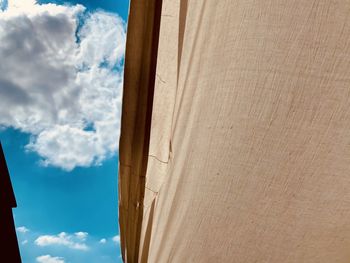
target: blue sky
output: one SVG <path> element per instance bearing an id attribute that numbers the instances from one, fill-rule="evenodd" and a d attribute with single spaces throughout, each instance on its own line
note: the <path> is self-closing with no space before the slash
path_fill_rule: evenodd
<path id="1" fill-rule="evenodd" d="M 127 0 L 103 1 L 92 0 L 56 1 L 12 0 L 6 1 L 0 0 L 0 6 L 7 6 L 0 14 L 0 56 L 3 62 L 0 66 L 0 99 L 3 105 L 0 111 L 0 137 L 5 153 L 18 205 L 14 212 L 15 220 L 23 263 L 78 263 L 82 262 L 93 263 L 121 262 L 119 242 L 117 193 L 118 149 L 121 104 L 122 70 L 124 56 L 126 23 L 129 4 Z"/>

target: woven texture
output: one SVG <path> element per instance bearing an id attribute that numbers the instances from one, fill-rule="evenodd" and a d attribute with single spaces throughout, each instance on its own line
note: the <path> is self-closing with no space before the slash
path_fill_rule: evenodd
<path id="1" fill-rule="evenodd" d="M 206 0 L 163 0 L 152 117 L 144 194 L 142 201 L 142 219 L 138 223 L 141 227 L 138 256 L 138 262 L 198 262 L 335 263 L 350 263 L 350 1 L 346 0 L 263 0 Z M 129 132 L 126 127 L 122 132 L 122 136 Z M 122 179 L 127 173 L 121 168 Z"/>

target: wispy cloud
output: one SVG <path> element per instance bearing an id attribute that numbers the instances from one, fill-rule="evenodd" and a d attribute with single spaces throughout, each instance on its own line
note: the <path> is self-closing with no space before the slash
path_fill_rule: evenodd
<path id="1" fill-rule="evenodd" d="M 52 262 L 48 260 L 62 260 L 60 262 L 69 262 L 73 263 L 78 262 L 100 262 L 106 263 L 119 262 L 116 257 L 120 254 L 120 240 L 119 235 L 102 237 L 94 235 L 84 231 L 68 232 L 63 232 L 56 234 L 48 234 L 32 230 L 25 235 L 22 234 L 19 239 L 19 242 L 24 262 Z"/>
<path id="2" fill-rule="evenodd" d="M 67 247 L 71 249 L 78 250 L 87 251 L 89 248 L 80 238 L 74 235 L 70 235 L 64 232 L 62 232 L 57 235 L 44 235 L 40 236 L 35 240 L 35 244 L 39 246 L 47 246 L 58 245 Z"/>
<path id="3" fill-rule="evenodd" d="M 101 238 L 103 239 L 100 239 L 99 243 L 102 244 L 106 244 L 107 240 L 105 238 Z"/>
<path id="4" fill-rule="evenodd" d="M 43 255 L 38 257 L 37 256 L 36 261 L 39 263 L 65 263 L 64 258 L 60 257 L 54 257 L 50 255 Z"/>
<path id="5" fill-rule="evenodd" d="M 83 241 L 85 241 L 88 236 L 88 233 L 86 232 L 76 232 L 74 235 L 79 239 Z"/>
<path id="6" fill-rule="evenodd" d="M 21 233 L 26 233 L 30 231 L 29 229 L 24 226 L 20 226 L 22 227 L 17 227 L 16 230 Z"/>
<path id="7" fill-rule="evenodd" d="M 121 243 L 120 242 L 120 236 L 118 235 L 115 236 L 111 239 L 117 244 Z"/>
<path id="8" fill-rule="evenodd" d="M 1 100 L 0 117 L 0 127 L 12 127 L 31 134 L 31 140 L 25 149 L 39 153 L 42 165 L 49 165 L 59 167 L 69 171 L 78 166 L 85 167 L 99 164 L 117 152 L 120 123 L 122 75 L 121 65 L 123 60 L 125 44 L 125 23 L 118 15 L 100 11 L 90 13 L 81 5 L 38 4 L 35 0 L 8 0 L 7 8 L 0 9 L 0 96 Z"/>

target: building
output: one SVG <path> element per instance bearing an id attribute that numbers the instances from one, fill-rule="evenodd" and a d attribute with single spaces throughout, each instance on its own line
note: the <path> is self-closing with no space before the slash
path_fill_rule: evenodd
<path id="1" fill-rule="evenodd" d="M 1 180 L 0 189 L 1 196 L 0 203 L 1 215 L 0 232 L 1 255 L 1 261 L 3 262 L 20 263 L 21 261 L 20 255 L 14 222 L 13 218 L 12 209 L 17 206 L 15 197 L 10 178 L 4 154 L 1 143 L 0 144 L 0 176 Z"/>

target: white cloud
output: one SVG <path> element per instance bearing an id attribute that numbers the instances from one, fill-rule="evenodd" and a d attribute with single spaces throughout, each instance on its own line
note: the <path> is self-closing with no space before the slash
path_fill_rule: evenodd
<path id="1" fill-rule="evenodd" d="M 120 242 L 120 236 L 118 235 L 115 236 L 111 239 L 117 244 L 121 243 Z"/>
<path id="2" fill-rule="evenodd" d="M 36 0 L 3 0 L 3 5 L 5 8 L 1 11 L 5 11 L 0 15 L 4 18 L 10 18 L 23 15 L 31 17 L 42 13 L 46 13 L 50 15 L 56 15 L 65 12 L 70 15 L 80 12 L 85 10 L 84 6 L 80 5 L 69 6 L 69 7 L 62 5 L 50 4 L 52 3 L 46 4 L 38 4 Z"/>
<path id="3" fill-rule="evenodd" d="M 16 230 L 21 233 L 26 233 L 30 231 L 29 229 L 24 226 L 20 226 L 22 227 L 17 227 Z"/>
<path id="4" fill-rule="evenodd" d="M 0 99 L 2 103 L 0 110 L 0 127 L 12 127 L 31 134 L 31 140 L 25 149 L 39 153 L 42 158 L 41 164 L 59 167 L 69 171 L 78 166 L 83 167 L 100 164 L 104 160 L 115 154 L 118 148 L 120 122 L 122 87 L 122 72 L 120 68 L 124 54 L 125 42 L 125 24 L 117 15 L 99 11 L 87 13 L 82 5 L 67 6 L 52 4 L 39 4 L 32 0 L 9 0 L 7 9 L 0 11 Z"/>
<path id="5" fill-rule="evenodd" d="M 28 240 L 24 240 L 20 243 L 23 245 L 27 244 L 28 242 Z"/>
<path id="6" fill-rule="evenodd" d="M 83 241 L 85 241 L 88 235 L 88 233 L 86 232 L 76 232 L 74 235 L 79 239 Z"/>
<path id="7" fill-rule="evenodd" d="M 59 245 L 67 247 L 71 249 L 78 250 L 86 251 L 90 248 L 84 243 L 83 243 L 81 239 L 75 235 L 70 235 L 64 232 L 59 233 L 61 234 L 55 235 L 44 235 L 40 236 L 35 240 L 35 244 L 39 246 L 46 246 Z"/>
<path id="8" fill-rule="evenodd" d="M 60 257 L 54 257 L 50 255 L 43 255 L 38 257 L 37 256 L 36 261 L 39 263 L 65 263 L 64 258 Z"/>
<path id="9" fill-rule="evenodd" d="M 100 244 L 104 244 L 108 241 L 104 238 L 103 238 L 99 241 Z"/>

